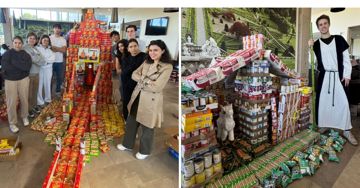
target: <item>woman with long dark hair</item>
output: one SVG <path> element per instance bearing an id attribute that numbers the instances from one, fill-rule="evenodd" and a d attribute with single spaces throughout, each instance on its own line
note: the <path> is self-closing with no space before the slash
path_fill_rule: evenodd
<path id="1" fill-rule="evenodd" d="M 127 51 L 128 45 L 128 41 L 125 39 L 123 39 L 118 42 L 117 41 L 116 47 L 117 45 L 116 62 L 115 61 L 116 72 L 117 74 L 121 74 L 121 65 L 122 59 L 128 56 L 129 54 L 128 49 Z M 123 100 L 123 89 L 122 85 L 121 76 L 119 78 L 120 84 L 120 88 L 119 88 L 122 102 Z"/>
<path id="2" fill-rule="evenodd" d="M 136 155 L 136 158 L 140 160 L 144 159 L 150 155 L 152 147 L 154 134 L 154 128 L 156 127 L 160 128 L 163 120 L 163 96 L 162 92 L 170 77 L 173 68 L 169 52 L 165 43 L 161 40 L 150 41 L 148 53 L 145 61 L 132 75 L 132 79 L 137 82 L 136 87 L 133 92 L 128 107 L 130 113 L 126 122 L 126 127 L 125 136 L 122 144 L 118 144 L 117 147 L 120 150 L 131 150 L 134 145 L 138 128 L 142 127 L 142 134 L 140 138 L 140 147 L 139 151 Z"/>
<path id="3" fill-rule="evenodd" d="M 1 60 L 2 64 L 2 70 L 5 82 L 5 90 L 7 109 L 9 125 L 11 132 L 16 133 L 20 130 L 17 126 L 17 107 L 18 99 L 20 99 L 21 118 L 22 118 L 24 126 L 29 126 L 28 113 L 28 106 L 29 84 L 29 78 L 30 70 L 32 65 L 32 61 L 31 57 L 23 48 L 23 41 L 21 37 L 15 36 L 13 39 L 13 48 L 5 52 Z"/>
<path id="4" fill-rule="evenodd" d="M 134 89 L 136 86 L 137 82 L 131 79 L 131 76 L 134 71 L 144 62 L 146 55 L 145 53 L 140 51 L 137 40 L 135 39 L 130 39 L 128 43 L 128 49 L 129 53 L 126 57 L 125 55 L 120 62 L 121 70 L 121 84 L 123 95 L 123 114 L 125 121 L 128 116 L 128 111 L 127 106 L 131 98 L 131 94 L 132 94 Z"/>

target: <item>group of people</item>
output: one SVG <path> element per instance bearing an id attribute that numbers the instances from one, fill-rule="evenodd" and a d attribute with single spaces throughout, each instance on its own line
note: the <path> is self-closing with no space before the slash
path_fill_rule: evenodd
<path id="1" fill-rule="evenodd" d="M 5 52 L 2 56 L 1 62 L 2 68 L 2 76 L 5 81 L 5 92 L 9 126 L 11 132 L 16 133 L 19 131 L 18 124 L 17 110 L 18 102 L 20 102 L 20 115 L 24 126 L 29 126 L 29 121 L 28 117 L 33 118 L 37 114 L 48 104 L 52 101 L 51 92 L 51 83 L 53 71 L 56 73 L 57 84 L 56 89 L 57 95 L 60 95 L 60 87 L 62 80 L 61 70 L 57 70 L 57 66 L 63 66 L 63 54 L 66 50 L 66 42 L 64 38 L 60 36 L 61 26 L 62 25 L 56 24 L 53 26 L 54 34 L 50 36 L 46 35 L 42 35 L 39 40 L 37 35 L 33 32 L 28 32 L 26 39 L 26 45 L 21 37 L 15 36 L 12 41 L 13 47 Z"/>
<path id="2" fill-rule="evenodd" d="M 147 53 L 144 52 L 146 48 L 144 42 L 136 39 L 136 33 L 137 29 L 135 25 L 130 25 L 126 27 L 127 39 L 120 40 L 120 36 L 118 32 L 114 31 L 110 34 L 112 39 L 115 44 L 112 49 L 116 71 L 119 76 L 121 85 L 120 91 L 123 108 L 123 116 L 126 120 L 126 126 L 125 135 L 122 144 L 118 144 L 117 147 L 120 150 L 132 150 L 134 146 L 138 129 L 140 126 L 142 130 L 142 134 L 140 137 L 140 148 L 136 155 L 136 159 L 145 159 L 151 152 L 153 141 L 155 127 L 160 127 L 163 119 L 163 98 L 162 91 L 169 79 L 173 68 L 169 51 L 165 43 L 161 40 L 157 40 L 151 41 L 147 47 Z"/>
<path id="3" fill-rule="evenodd" d="M 145 159 L 151 152 L 153 141 L 155 127 L 160 127 L 163 120 L 163 96 L 162 91 L 169 79 L 173 68 L 169 51 L 165 43 L 161 40 L 154 40 L 149 43 L 145 52 L 146 47 L 144 41 L 136 39 L 136 31 L 137 29 L 135 25 L 130 25 L 126 27 L 127 39 L 120 40 L 120 34 L 116 31 L 111 32 L 110 36 L 115 44 L 112 49 L 113 62 L 116 64 L 116 72 L 121 83 L 120 90 L 121 98 L 123 106 L 123 116 L 126 121 L 126 128 L 123 143 L 116 146 L 121 151 L 133 149 L 137 133 L 138 128 L 141 127 L 142 131 L 140 138 L 140 148 L 135 157 L 139 159 Z M 46 35 L 41 36 L 39 41 L 37 35 L 32 32 L 28 33 L 27 38 L 27 42 L 24 46 L 23 38 L 17 36 L 12 39 L 13 47 L 4 53 L 1 60 L 2 66 L 2 74 L 5 81 L 5 91 L 9 125 L 11 132 L 16 133 L 19 131 L 17 119 L 17 109 L 18 99 L 20 99 L 20 114 L 24 126 L 29 126 L 29 121 L 28 117 L 33 117 L 43 109 L 52 100 L 51 93 L 52 76 L 56 76 L 56 85 L 55 87 L 56 95 L 60 95 L 63 81 L 64 71 L 64 55 L 66 51 L 66 40 L 60 35 L 61 27 L 58 23 L 53 26 L 54 34 L 50 36 Z"/>

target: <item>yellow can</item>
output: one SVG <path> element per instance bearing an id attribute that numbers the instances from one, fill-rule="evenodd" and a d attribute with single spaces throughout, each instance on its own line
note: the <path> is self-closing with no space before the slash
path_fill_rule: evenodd
<path id="1" fill-rule="evenodd" d="M 220 172 L 222 169 L 222 163 L 220 162 L 216 164 L 215 163 L 213 167 L 214 169 L 213 168 L 214 173 Z"/>
<path id="2" fill-rule="evenodd" d="M 206 179 L 209 179 L 213 174 L 214 173 L 213 166 L 210 167 L 205 169 L 205 175 Z"/>
<path id="3" fill-rule="evenodd" d="M 205 172 L 204 171 L 200 173 L 195 175 L 196 184 L 199 184 L 205 182 Z"/>
<path id="4" fill-rule="evenodd" d="M 193 177 L 185 178 L 187 177 L 182 177 L 182 187 L 185 188 L 189 188 L 193 186 L 194 184 L 195 186 L 195 176 L 191 176 Z"/>

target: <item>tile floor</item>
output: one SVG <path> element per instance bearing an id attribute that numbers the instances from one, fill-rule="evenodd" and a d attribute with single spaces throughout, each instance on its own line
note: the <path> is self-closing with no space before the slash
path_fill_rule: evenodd
<path id="1" fill-rule="evenodd" d="M 169 83 L 166 87 L 164 93 L 164 109 L 165 117 L 162 129 L 156 129 L 155 134 L 155 138 L 152 155 L 144 161 L 140 161 L 135 158 L 136 149 L 132 152 L 120 152 L 115 148 L 116 144 L 120 143 L 121 139 L 115 139 L 111 145 L 111 149 L 108 153 L 102 154 L 98 158 L 93 158 L 91 162 L 84 167 L 80 187 L 85 188 L 143 187 L 170 188 L 178 187 L 179 178 L 178 177 L 178 161 L 168 154 L 165 142 L 170 137 L 173 132 L 177 132 L 178 124 L 178 87 L 173 83 Z M 39 132 L 31 130 L 27 127 L 23 127 L 19 120 L 20 132 L 17 134 L 20 136 L 23 146 L 19 158 L 15 161 L 0 162 L 0 188 L 30 188 L 41 187 L 51 162 L 54 150 L 54 146 L 50 146 L 43 142 L 45 135 Z M 7 122 L 0 121 L 0 137 L 12 135 L 9 130 Z"/>

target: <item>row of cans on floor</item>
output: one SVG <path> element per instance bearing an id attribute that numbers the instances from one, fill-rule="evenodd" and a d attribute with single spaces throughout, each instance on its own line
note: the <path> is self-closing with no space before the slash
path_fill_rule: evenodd
<path id="1" fill-rule="evenodd" d="M 221 152 L 217 149 L 216 149 L 211 152 L 206 153 L 201 157 L 197 158 L 193 160 L 189 160 L 184 163 L 182 167 L 182 174 L 183 172 L 182 181 L 182 186 L 185 187 L 190 187 L 196 184 L 200 184 L 205 182 L 208 178 L 209 179 L 215 174 L 222 171 L 221 154 Z"/>

